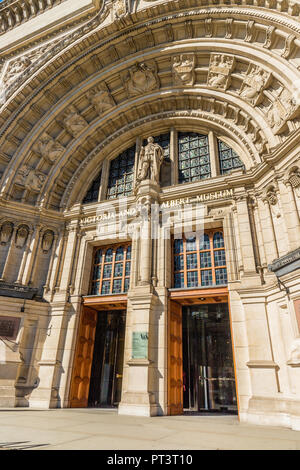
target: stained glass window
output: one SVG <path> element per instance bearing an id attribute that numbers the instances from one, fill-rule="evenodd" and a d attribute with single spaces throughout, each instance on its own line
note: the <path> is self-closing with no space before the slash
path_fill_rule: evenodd
<path id="1" fill-rule="evenodd" d="M 93 295 L 108 295 L 112 294 L 125 293 L 128 291 L 130 282 L 131 260 L 131 246 L 127 244 L 126 245 L 118 246 L 114 248 L 111 247 L 101 248 L 96 251 L 94 258 L 93 274 L 90 293 Z"/>
<path id="2" fill-rule="evenodd" d="M 96 178 L 94 180 L 88 190 L 83 200 L 83 204 L 89 204 L 87 203 L 97 202 L 98 200 L 99 191 L 100 187 L 101 179 L 102 172 L 100 170 L 100 172 Z"/>
<path id="3" fill-rule="evenodd" d="M 173 244 L 174 270 L 174 288 L 181 288 L 206 287 L 216 285 L 227 285 L 227 277 L 226 258 L 225 254 L 223 233 L 220 231 L 210 231 L 200 236 L 180 240 L 176 239 Z"/>
<path id="4" fill-rule="evenodd" d="M 235 151 L 226 144 L 220 140 L 218 139 L 219 160 L 220 166 L 220 173 L 223 174 L 229 173 L 232 170 L 238 168 L 244 169 L 245 167 L 243 163 L 240 158 Z"/>
<path id="5" fill-rule="evenodd" d="M 125 151 L 115 159 L 111 161 L 110 166 L 108 186 L 107 198 L 112 199 L 131 195 L 133 190 L 134 171 L 135 155 L 135 145 Z"/>
<path id="6" fill-rule="evenodd" d="M 183 183 L 195 181 L 202 179 L 208 178 L 211 176 L 211 172 L 209 148 L 208 136 L 195 133 L 186 133 L 178 132 L 178 156 L 179 178 L 179 183 Z"/>

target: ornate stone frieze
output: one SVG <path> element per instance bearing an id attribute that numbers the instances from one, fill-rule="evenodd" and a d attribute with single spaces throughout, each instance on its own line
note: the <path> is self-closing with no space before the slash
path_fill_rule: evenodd
<path id="1" fill-rule="evenodd" d="M 235 63 L 235 57 L 222 54 L 211 54 L 208 75 L 207 82 L 207 86 L 214 89 L 225 91 L 230 85 L 230 75 L 234 67 Z"/>
<path id="2" fill-rule="evenodd" d="M 174 85 L 188 85 L 193 86 L 195 81 L 195 54 L 182 54 L 179 56 L 174 56 L 172 60 L 172 66 Z"/>
<path id="3" fill-rule="evenodd" d="M 273 130 L 274 134 L 279 134 L 285 130 L 288 121 L 298 116 L 299 110 L 299 105 L 293 97 L 289 91 L 283 88 L 277 96 L 275 100 L 271 105 L 267 113 L 267 119 L 269 123 Z"/>
<path id="4" fill-rule="evenodd" d="M 25 187 L 28 191 L 29 190 L 36 192 L 40 192 L 41 189 L 46 179 L 46 175 L 41 172 L 36 170 L 25 164 L 24 163 L 18 171 L 16 176 L 15 183 Z"/>
<path id="5" fill-rule="evenodd" d="M 270 73 L 262 69 L 258 65 L 250 64 L 247 71 L 240 89 L 240 96 L 253 106 L 255 106 L 259 104 L 262 98 L 262 94 L 264 89 L 268 87 L 271 81 L 272 77 Z"/>
<path id="6" fill-rule="evenodd" d="M 76 107 L 72 105 L 64 112 L 63 117 L 63 124 L 67 131 L 75 138 L 77 138 L 80 133 L 87 127 L 87 123 L 85 119 L 77 112 Z"/>
<path id="7" fill-rule="evenodd" d="M 150 62 L 145 62 L 137 63 L 127 71 L 122 74 L 122 79 L 126 90 L 129 97 L 147 93 L 160 87 L 159 80 L 157 73 L 157 67 L 155 61 Z"/>
<path id="8" fill-rule="evenodd" d="M 53 164 L 62 156 L 65 149 L 62 145 L 55 141 L 49 134 L 45 132 L 40 138 L 36 145 L 35 144 L 34 150 L 38 153 L 47 161 L 51 164 Z"/>
<path id="9" fill-rule="evenodd" d="M 109 110 L 113 107 L 115 106 L 115 102 L 112 96 L 105 85 L 101 85 L 95 89 L 91 90 L 88 94 L 88 98 L 91 104 L 99 115 L 100 116 L 104 113 Z"/>
<path id="10" fill-rule="evenodd" d="M 10 241 L 13 231 L 13 224 L 9 222 L 5 222 L 2 226 L 1 228 L 0 235 L 0 241 L 1 245 L 5 245 Z"/>

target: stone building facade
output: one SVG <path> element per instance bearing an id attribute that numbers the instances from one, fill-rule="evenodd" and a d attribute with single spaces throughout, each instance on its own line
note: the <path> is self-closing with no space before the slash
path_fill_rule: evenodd
<path id="1" fill-rule="evenodd" d="M 300 3 L 292 0 L 4 0 L 0 6 L 0 407 L 59 407 L 118 406 L 119 413 L 149 416 L 207 410 L 236 410 L 241 421 L 300 429 L 300 90 Z M 191 210 L 190 231 L 194 233 L 201 218 L 201 232 L 177 238 L 177 216 L 197 203 L 202 213 Z M 150 206 L 160 209 L 154 224 L 150 219 Z M 169 227 L 162 220 L 167 210 Z"/>

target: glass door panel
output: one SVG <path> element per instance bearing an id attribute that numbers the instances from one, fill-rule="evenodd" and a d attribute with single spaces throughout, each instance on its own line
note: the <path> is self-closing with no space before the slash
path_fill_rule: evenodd
<path id="1" fill-rule="evenodd" d="M 224 304 L 210 304 L 183 308 L 183 358 L 184 380 L 184 408 L 193 411 L 219 411 L 226 410 L 237 411 L 237 405 L 231 339 L 228 305 Z"/>

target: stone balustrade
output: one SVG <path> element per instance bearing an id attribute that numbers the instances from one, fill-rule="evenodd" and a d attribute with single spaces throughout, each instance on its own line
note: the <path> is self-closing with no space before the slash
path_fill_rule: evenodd
<path id="1" fill-rule="evenodd" d="M 0 4 L 0 35 L 27 21 L 34 17 L 59 4 L 67 0 L 6 0 Z"/>

